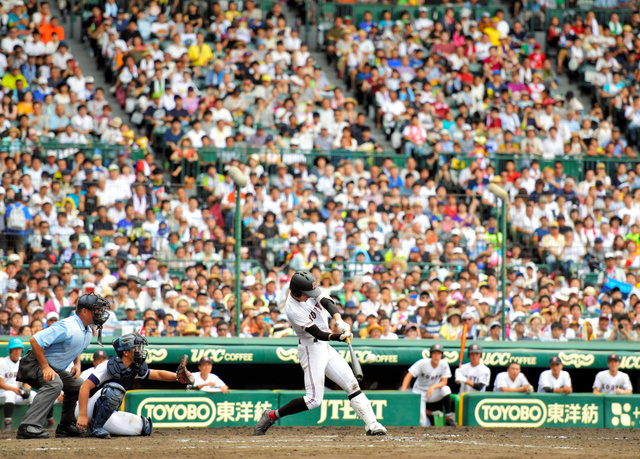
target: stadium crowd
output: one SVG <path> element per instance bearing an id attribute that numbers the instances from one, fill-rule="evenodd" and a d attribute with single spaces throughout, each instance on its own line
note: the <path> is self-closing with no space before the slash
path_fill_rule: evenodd
<path id="1" fill-rule="evenodd" d="M 105 332 L 142 330 L 148 336 L 236 336 L 235 308 L 239 308 L 241 336 L 287 336 L 293 333 L 281 309 L 292 272 L 307 268 L 333 293 L 361 338 L 460 339 L 466 322 L 470 339 L 501 339 L 502 307 L 499 267 L 508 263 L 505 318 L 508 340 L 638 340 L 640 306 L 636 270 L 640 265 L 640 168 L 634 163 L 640 120 L 637 86 L 640 45 L 637 14 L 621 25 L 614 13 L 602 24 L 590 13 L 562 24 L 552 19 L 547 53 L 555 49 L 558 58 L 548 58 L 521 21 L 507 22 L 499 9 L 492 14 L 450 8 L 437 20 L 426 7 L 394 18 L 387 11 L 378 19 L 367 13 L 357 25 L 349 15 L 337 17 L 326 35 L 326 55 L 357 97 L 346 97 L 312 57 L 296 26 L 287 21 L 278 2 L 265 12 L 251 0 L 238 4 L 212 2 L 206 13 L 197 5 L 132 4 L 127 12 L 112 2 L 94 8 L 84 21 L 84 39 L 113 86 L 99 89 L 78 65 L 48 4 L 11 0 L 0 57 L 3 93 L 0 120 L 5 135 L 0 142 L 0 228 L 5 261 L 0 277 L 0 334 L 31 335 L 70 311 L 78 295 L 96 291 L 114 304 Z M 242 234 L 233 234 L 236 194 L 227 167 L 237 165 L 250 181 L 240 192 Z M 507 234 L 499 228 L 502 203 L 487 189 L 494 182 L 509 192 Z M 132 115 L 128 121 L 112 115 L 105 90 Z M 374 132 L 386 135 L 397 152 L 384 152 Z M 567 94 L 558 84 L 561 72 L 577 82 Z M 232 292 L 236 281 L 243 287 L 238 305 Z M 242 238 L 241 260 L 235 260 L 236 237 Z M 234 279 L 233 265 L 241 263 L 242 279 Z"/>

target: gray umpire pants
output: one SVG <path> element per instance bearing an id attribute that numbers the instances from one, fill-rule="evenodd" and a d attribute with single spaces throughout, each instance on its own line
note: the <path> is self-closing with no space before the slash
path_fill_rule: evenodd
<path id="1" fill-rule="evenodd" d="M 37 384 L 32 387 L 38 391 L 30 407 L 22 420 L 20 426 L 26 426 L 31 425 L 43 428 L 46 420 L 46 416 L 63 389 L 64 394 L 60 424 L 64 426 L 71 424 L 75 424 L 76 420 L 74 412 L 79 393 L 80 387 L 84 381 L 82 378 L 74 379 L 70 372 L 64 371 L 60 371 L 50 382 L 44 382 L 40 373 Z M 39 366 L 37 361 L 34 363 Z"/>

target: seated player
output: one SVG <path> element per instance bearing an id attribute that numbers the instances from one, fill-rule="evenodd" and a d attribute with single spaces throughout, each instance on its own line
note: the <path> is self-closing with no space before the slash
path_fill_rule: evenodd
<path id="1" fill-rule="evenodd" d="M 521 373 L 521 367 L 519 363 L 513 361 L 508 364 L 507 371 L 498 374 L 494 382 L 494 392 L 522 392 L 533 393 L 533 386 L 528 381 L 524 374 Z"/>
<path id="2" fill-rule="evenodd" d="M 192 373 L 195 381 L 194 385 L 187 388 L 190 389 L 195 389 L 207 392 L 221 392 L 225 394 L 229 391 L 229 387 L 216 375 L 211 372 L 213 368 L 213 362 L 210 357 L 205 356 L 201 358 L 199 365 L 199 372 Z"/>
<path id="3" fill-rule="evenodd" d="M 593 393 L 598 394 L 607 394 L 628 395 L 633 393 L 629 375 L 626 373 L 618 371 L 621 363 L 620 358 L 617 354 L 613 353 L 608 356 L 607 364 L 609 369 L 599 372 L 596 376 L 593 386 Z"/>
<path id="4" fill-rule="evenodd" d="M 554 355 L 550 360 L 550 369 L 542 372 L 539 379 L 538 388 L 538 393 L 562 393 L 569 394 L 573 392 L 571 380 L 569 373 L 563 370 L 563 365 L 561 359 Z"/>
<path id="5" fill-rule="evenodd" d="M 82 431 L 89 429 L 92 436 L 99 438 L 110 438 L 110 434 L 125 436 L 149 436 L 152 432 L 152 419 L 118 410 L 127 391 L 131 386 L 135 379 L 149 379 L 168 382 L 178 381 L 184 384 L 194 384 L 193 376 L 186 370 L 186 356 L 175 373 L 161 370 L 150 370 L 146 362 L 147 353 L 143 348 L 148 344 L 146 339 L 137 333 L 124 335 L 112 342 L 117 355 L 98 365 L 81 386 L 76 411 L 78 429 Z"/>
<path id="6" fill-rule="evenodd" d="M 9 340 L 7 348 L 9 355 L 0 361 L 0 400 L 4 400 L 4 430 L 11 430 L 13 413 L 15 405 L 26 405 L 31 404 L 35 396 L 35 392 L 31 391 L 29 385 L 19 383 L 16 379 L 19 366 L 19 361 L 24 350 L 24 346 L 20 338 L 13 338 Z"/>

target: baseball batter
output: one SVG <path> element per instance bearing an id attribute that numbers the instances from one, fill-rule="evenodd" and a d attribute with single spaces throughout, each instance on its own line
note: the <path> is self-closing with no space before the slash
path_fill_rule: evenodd
<path id="1" fill-rule="evenodd" d="M 593 386 L 593 392 L 597 394 L 614 394 L 623 395 L 632 394 L 632 386 L 628 374 L 619 371 L 620 363 L 620 357 L 614 353 L 609 355 L 607 364 L 609 368 L 608 370 L 602 371 L 597 374 Z"/>
<path id="2" fill-rule="evenodd" d="M 562 393 L 569 394 L 573 392 L 571 379 L 569 373 L 563 370 L 563 365 L 561 359 L 556 356 L 550 358 L 550 369 L 542 372 L 539 379 L 538 388 L 539 393 L 545 392 L 548 393 Z"/>
<path id="3" fill-rule="evenodd" d="M 451 390 L 448 385 L 448 379 L 452 376 L 448 363 L 442 359 L 444 351 L 443 346 L 439 344 L 434 344 L 430 349 L 430 358 L 421 359 L 412 365 L 404 379 L 401 387 L 401 391 L 406 391 L 413 378 L 416 378 L 413 388 L 413 392 L 421 394 L 421 403 L 420 407 L 421 417 L 420 421 L 422 426 L 428 425 L 427 419 L 433 424 L 433 419 L 428 418 L 433 416 L 434 412 L 442 410 L 446 413 L 446 424 L 450 426 L 456 426 L 453 409 L 453 405 L 451 397 Z"/>
<path id="4" fill-rule="evenodd" d="M 459 394 L 471 392 L 484 392 L 489 384 L 491 374 L 489 368 L 481 362 L 482 348 L 479 344 L 471 344 L 468 348 L 468 354 L 470 362 L 463 365 L 455 371 L 455 380 L 460 385 Z"/>
<path id="5" fill-rule="evenodd" d="M 494 382 L 494 392 L 522 392 L 533 393 L 533 386 L 528 381 L 525 375 L 521 373 L 521 367 L 519 363 L 513 361 L 508 364 L 507 371 L 498 374 Z"/>
<path id="6" fill-rule="evenodd" d="M 160 370 L 150 370 L 146 362 L 147 352 L 143 349 L 147 344 L 147 339 L 137 333 L 124 335 L 112 342 L 117 355 L 112 357 L 98 365 L 81 386 L 75 413 L 77 420 L 76 427 L 82 431 L 90 429 L 91 436 L 104 439 L 110 438 L 110 434 L 124 436 L 149 436 L 152 432 L 152 423 L 151 418 L 136 415 L 118 410 L 126 392 L 136 379 L 148 379 L 169 382 L 178 381 L 193 384 L 194 380 L 184 366 L 186 362 L 183 360 L 176 373 Z M 182 373 L 186 374 L 188 381 L 179 377 Z"/>
<path id="7" fill-rule="evenodd" d="M 309 271 L 299 271 L 292 276 L 285 306 L 285 312 L 299 339 L 298 358 L 304 372 L 306 395 L 293 400 L 278 410 L 265 410 L 260 421 L 255 425 L 254 435 L 263 435 L 279 418 L 319 407 L 323 401 L 325 376 L 335 382 L 347 393 L 351 406 L 360 419 L 364 420 L 366 435 L 386 435 L 387 431 L 377 420 L 370 402 L 361 389 L 349 365 L 334 348 L 329 345 L 329 341 L 345 341 L 352 336 L 350 326 L 343 321 L 335 302 L 324 293 L 317 285 L 315 277 Z M 328 323 L 331 317 L 336 320 L 336 326 L 340 334 L 331 333 Z"/>
<path id="8" fill-rule="evenodd" d="M 9 355 L 0 361 L 0 399 L 4 399 L 4 430 L 11 430 L 13 413 L 15 405 L 27 405 L 31 403 L 35 397 L 35 392 L 31 391 L 28 385 L 21 387 L 16 378 L 19 367 L 19 363 L 24 347 L 20 338 L 13 338 L 9 340 L 7 348 Z"/>

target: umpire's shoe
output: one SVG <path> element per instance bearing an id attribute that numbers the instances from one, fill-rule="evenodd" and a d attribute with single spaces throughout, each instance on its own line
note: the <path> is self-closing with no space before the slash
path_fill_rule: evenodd
<path id="1" fill-rule="evenodd" d="M 269 416 L 270 410 L 268 409 L 263 412 L 262 416 L 254 428 L 254 436 L 264 436 L 267 431 L 273 424 L 273 422 Z"/>
<path id="2" fill-rule="evenodd" d="M 17 432 L 16 439 L 46 439 L 50 438 L 49 433 L 45 430 L 39 426 L 27 425 L 20 425 Z"/>
<path id="3" fill-rule="evenodd" d="M 82 431 L 77 428 L 75 424 L 70 424 L 66 425 L 58 425 L 55 432 L 55 438 L 81 437 L 88 437 L 92 434 L 86 430 Z"/>

